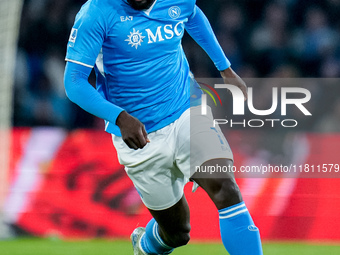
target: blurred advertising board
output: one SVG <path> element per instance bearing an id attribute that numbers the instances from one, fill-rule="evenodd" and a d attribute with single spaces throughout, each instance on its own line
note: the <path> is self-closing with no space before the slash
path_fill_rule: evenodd
<path id="1" fill-rule="evenodd" d="M 26 233 L 37 236 L 57 236 L 61 238 L 77 238 L 112 237 L 127 238 L 136 226 L 143 226 L 152 218 L 142 203 L 132 183 L 127 176 L 123 167 L 118 162 L 116 152 L 112 144 L 110 135 L 102 131 L 80 129 L 72 131 L 56 128 L 14 128 L 12 132 L 12 139 L 9 180 L 10 186 L 5 203 L 4 212 L 6 222 Z M 336 133 L 332 134 L 306 133 L 288 133 L 278 138 L 281 142 L 272 140 L 271 144 L 265 145 L 266 139 L 261 139 L 261 133 L 232 130 L 226 134 L 234 154 L 237 180 L 246 203 L 264 240 L 313 240 L 340 241 L 340 235 L 340 172 L 338 172 L 340 135 Z M 212 203 L 202 189 L 198 189 L 195 193 L 191 193 L 192 184 L 188 184 L 185 191 L 191 210 L 192 239 L 197 240 L 219 240 L 218 215 Z M 271 149 L 272 144 L 280 144 L 281 148 Z M 290 168 L 290 173 L 285 172 L 286 167 Z"/>

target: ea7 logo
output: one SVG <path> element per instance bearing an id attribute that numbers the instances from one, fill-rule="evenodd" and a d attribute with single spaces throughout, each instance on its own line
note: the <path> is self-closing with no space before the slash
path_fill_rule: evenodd
<path id="1" fill-rule="evenodd" d="M 129 21 L 133 21 L 133 16 L 120 16 L 121 23 L 122 22 Z"/>
<path id="2" fill-rule="evenodd" d="M 281 115 L 286 117 L 287 113 L 287 105 L 291 104 L 296 106 L 303 114 L 307 116 L 313 115 L 305 108 L 304 104 L 310 101 L 311 97 L 310 91 L 304 88 L 292 87 L 281 87 Z M 234 85 L 226 84 L 215 84 L 215 89 L 227 89 L 231 92 L 233 99 L 233 115 L 245 115 L 244 96 L 240 88 Z M 278 106 L 278 88 L 273 86 L 272 93 L 272 105 L 269 109 L 261 110 L 255 109 L 253 102 L 253 88 L 248 87 L 248 108 L 250 112 L 256 115 L 260 116 L 264 116 L 269 115 L 275 112 Z M 203 115 L 205 115 L 207 106 L 206 97 L 204 101 L 205 93 L 202 96 L 202 107 L 201 111 Z M 305 96 L 302 98 L 287 98 L 287 95 L 292 93 L 297 94 L 301 94 Z"/>

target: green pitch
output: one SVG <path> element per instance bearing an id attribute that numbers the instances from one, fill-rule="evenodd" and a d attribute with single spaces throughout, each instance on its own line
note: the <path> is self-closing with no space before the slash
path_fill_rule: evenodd
<path id="1" fill-rule="evenodd" d="M 78 241 L 66 241 L 46 239 L 13 239 L 15 240 L 4 241 L 0 241 L 0 250 L 1 255 L 132 255 L 132 249 L 129 241 L 121 240 L 100 240 Z M 340 254 L 340 245 L 328 245 L 305 243 L 264 243 L 264 254 L 277 255 L 297 254 L 302 255 L 338 254 Z M 224 255 L 228 254 L 224 250 L 221 244 L 213 243 L 201 243 L 193 242 L 185 247 L 179 248 L 172 254 L 177 255 L 205 255 L 209 254 L 220 255 Z"/>

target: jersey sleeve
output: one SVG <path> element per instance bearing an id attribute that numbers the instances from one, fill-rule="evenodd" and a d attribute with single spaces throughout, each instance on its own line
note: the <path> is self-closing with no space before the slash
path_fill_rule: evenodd
<path id="1" fill-rule="evenodd" d="M 102 12 L 98 7 L 93 5 L 88 1 L 82 8 L 77 15 L 70 35 L 67 47 L 67 51 L 65 60 L 86 66 L 92 68 L 94 65 L 101 48 L 106 35 L 106 22 L 104 16 Z"/>
<path id="2" fill-rule="evenodd" d="M 206 52 L 214 63 L 217 69 L 220 71 L 224 70 L 230 67 L 230 63 L 223 50 L 218 42 L 216 37 L 208 20 L 200 8 L 195 5 L 194 10 L 192 14 L 188 19 L 188 21 L 185 26 L 186 30 L 189 34 Z"/>
<path id="3" fill-rule="evenodd" d="M 66 65 L 64 77 L 64 82 L 66 94 L 70 100 L 78 105 L 86 111 L 115 125 L 117 119 L 119 115 L 123 110 L 123 109 L 113 104 L 102 97 L 95 88 L 94 88 L 89 84 L 88 80 L 91 70 L 91 68 L 81 65 L 74 63 L 70 61 Z"/>

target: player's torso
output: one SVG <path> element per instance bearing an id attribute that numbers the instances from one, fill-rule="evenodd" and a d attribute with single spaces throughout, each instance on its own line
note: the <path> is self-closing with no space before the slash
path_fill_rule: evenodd
<path id="1" fill-rule="evenodd" d="M 185 29 L 185 25 L 194 9 L 194 1 L 174 0 L 156 0 L 154 6 L 147 11 L 137 11 L 133 9 L 123 0 L 92 0 L 98 2 L 103 1 L 110 2 L 111 9 L 104 12 L 107 17 L 106 32 L 102 48 L 102 53 L 97 60 L 96 65 L 105 78 L 97 80 L 97 88 L 106 99 L 126 110 L 144 123 L 148 131 L 162 128 L 175 120 L 189 105 L 190 90 L 189 67 L 181 46 L 181 41 Z"/>
<path id="2" fill-rule="evenodd" d="M 127 62 L 136 66 L 136 64 L 149 63 L 153 60 L 158 60 L 169 55 L 174 54 L 179 50 L 182 37 L 184 33 L 184 26 L 193 10 L 193 5 L 187 3 L 191 1 L 156 0 L 154 4 L 149 10 L 143 11 L 138 11 L 133 9 L 123 0 L 111 0 L 116 4 L 116 8 L 111 11 L 115 14 L 107 16 L 111 18 L 103 45 L 104 64 L 108 66 L 113 65 L 119 65 Z"/>

